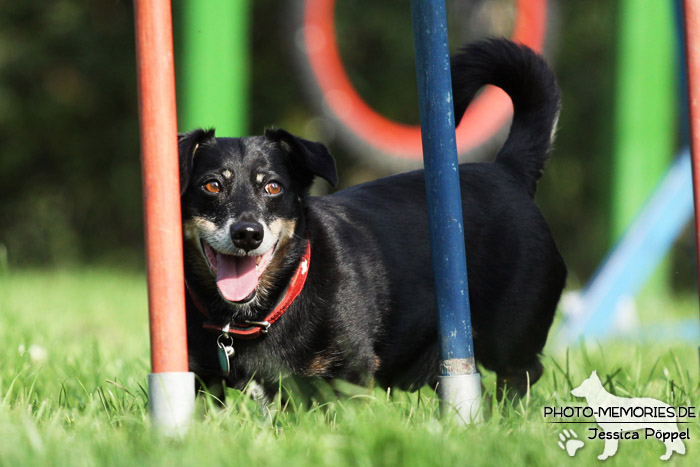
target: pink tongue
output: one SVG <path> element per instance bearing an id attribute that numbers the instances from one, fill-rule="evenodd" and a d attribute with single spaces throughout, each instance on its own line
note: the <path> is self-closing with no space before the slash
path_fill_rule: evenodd
<path id="1" fill-rule="evenodd" d="M 251 295 L 257 286 L 258 280 L 256 272 L 255 257 L 248 256 L 240 257 L 225 255 L 217 252 L 217 285 L 222 294 L 227 300 L 236 302 L 241 301 Z"/>

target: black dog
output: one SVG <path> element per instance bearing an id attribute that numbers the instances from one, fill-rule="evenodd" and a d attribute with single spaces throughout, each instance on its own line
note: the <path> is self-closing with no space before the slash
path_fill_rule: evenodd
<path id="1" fill-rule="evenodd" d="M 186 279 L 188 290 L 188 329 L 190 368 L 208 384 L 223 377 L 228 384 L 239 389 L 254 378 L 270 397 L 276 392 L 280 375 L 308 375 L 411 389 L 435 383 L 438 369 L 436 318 L 423 171 L 416 171 L 384 178 L 323 197 L 307 196 L 315 175 L 337 185 L 335 162 L 326 147 L 278 129 L 266 131 L 264 136 L 241 138 L 216 138 L 213 131 L 196 130 L 179 137 Z M 533 51 L 505 40 L 488 40 L 466 48 L 452 60 L 455 112 L 458 122 L 477 91 L 486 84 L 498 85 L 511 96 L 515 110 L 509 137 L 493 163 L 473 163 L 459 166 L 476 357 L 483 367 L 497 372 L 498 382 L 523 392 L 542 375 L 539 359 L 565 281 L 566 269 L 545 221 L 532 198 L 550 149 L 559 110 L 559 91 L 550 68 Z"/>

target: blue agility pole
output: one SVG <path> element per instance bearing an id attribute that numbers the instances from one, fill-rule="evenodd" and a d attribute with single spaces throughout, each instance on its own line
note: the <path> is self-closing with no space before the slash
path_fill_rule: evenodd
<path id="1" fill-rule="evenodd" d="M 637 215 L 626 232 L 601 264 L 574 307 L 571 318 L 567 319 L 555 339 L 558 346 L 572 345 L 579 337 L 590 338 L 608 337 L 613 329 L 612 325 L 625 302 L 636 295 L 662 260 L 693 215 L 693 194 L 690 154 L 686 148 L 677 158 L 650 198 Z"/>
<path id="2" fill-rule="evenodd" d="M 473 348 L 462 210 L 456 140 L 445 7 L 444 0 L 412 0 L 411 2 L 424 161 L 432 260 L 433 267 L 440 347 L 440 366 L 438 394 L 443 403 L 442 408 L 454 407 L 463 421 L 467 423 L 480 419 L 481 387 L 480 376 L 476 369 Z"/>

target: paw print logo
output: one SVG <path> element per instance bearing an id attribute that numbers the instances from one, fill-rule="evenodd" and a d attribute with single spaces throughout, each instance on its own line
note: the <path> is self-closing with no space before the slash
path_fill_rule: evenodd
<path id="1" fill-rule="evenodd" d="M 578 437 L 574 430 L 564 429 L 559 435 L 559 439 L 558 446 L 563 450 L 567 452 L 569 456 L 573 457 L 579 449 L 584 446 L 584 442 L 578 439 Z"/>

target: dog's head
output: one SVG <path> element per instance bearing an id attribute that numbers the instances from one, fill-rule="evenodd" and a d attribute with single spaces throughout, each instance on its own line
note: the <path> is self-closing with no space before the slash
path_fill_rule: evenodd
<path id="1" fill-rule="evenodd" d="M 218 294 L 229 307 L 249 307 L 261 302 L 275 287 L 285 269 L 295 265 L 299 258 L 290 257 L 291 251 L 299 251 L 298 245 L 304 245 L 304 208 L 308 191 L 315 176 L 321 176 L 335 187 L 337 178 L 334 159 L 324 145 L 299 138 L 281 129 L 267 130 L 264 136 L 241 138 L 216 138 L 213 130 L 206 131 L 200 129 L 179 136 L 180 180 L 187 281 L 190 286 L 199 289 L 197 295 Z"/>
<path id="2" fill-rule="evenodd" d="M 603 389 L 602 383 L 597 375 L 597 372 L 594 370 L 589 378 L 585 379 L 579 386 L 571 390 L 571 394 L 577 397 L 582 397 L 593 396 L 599 393 L 601 389 Z"/>

